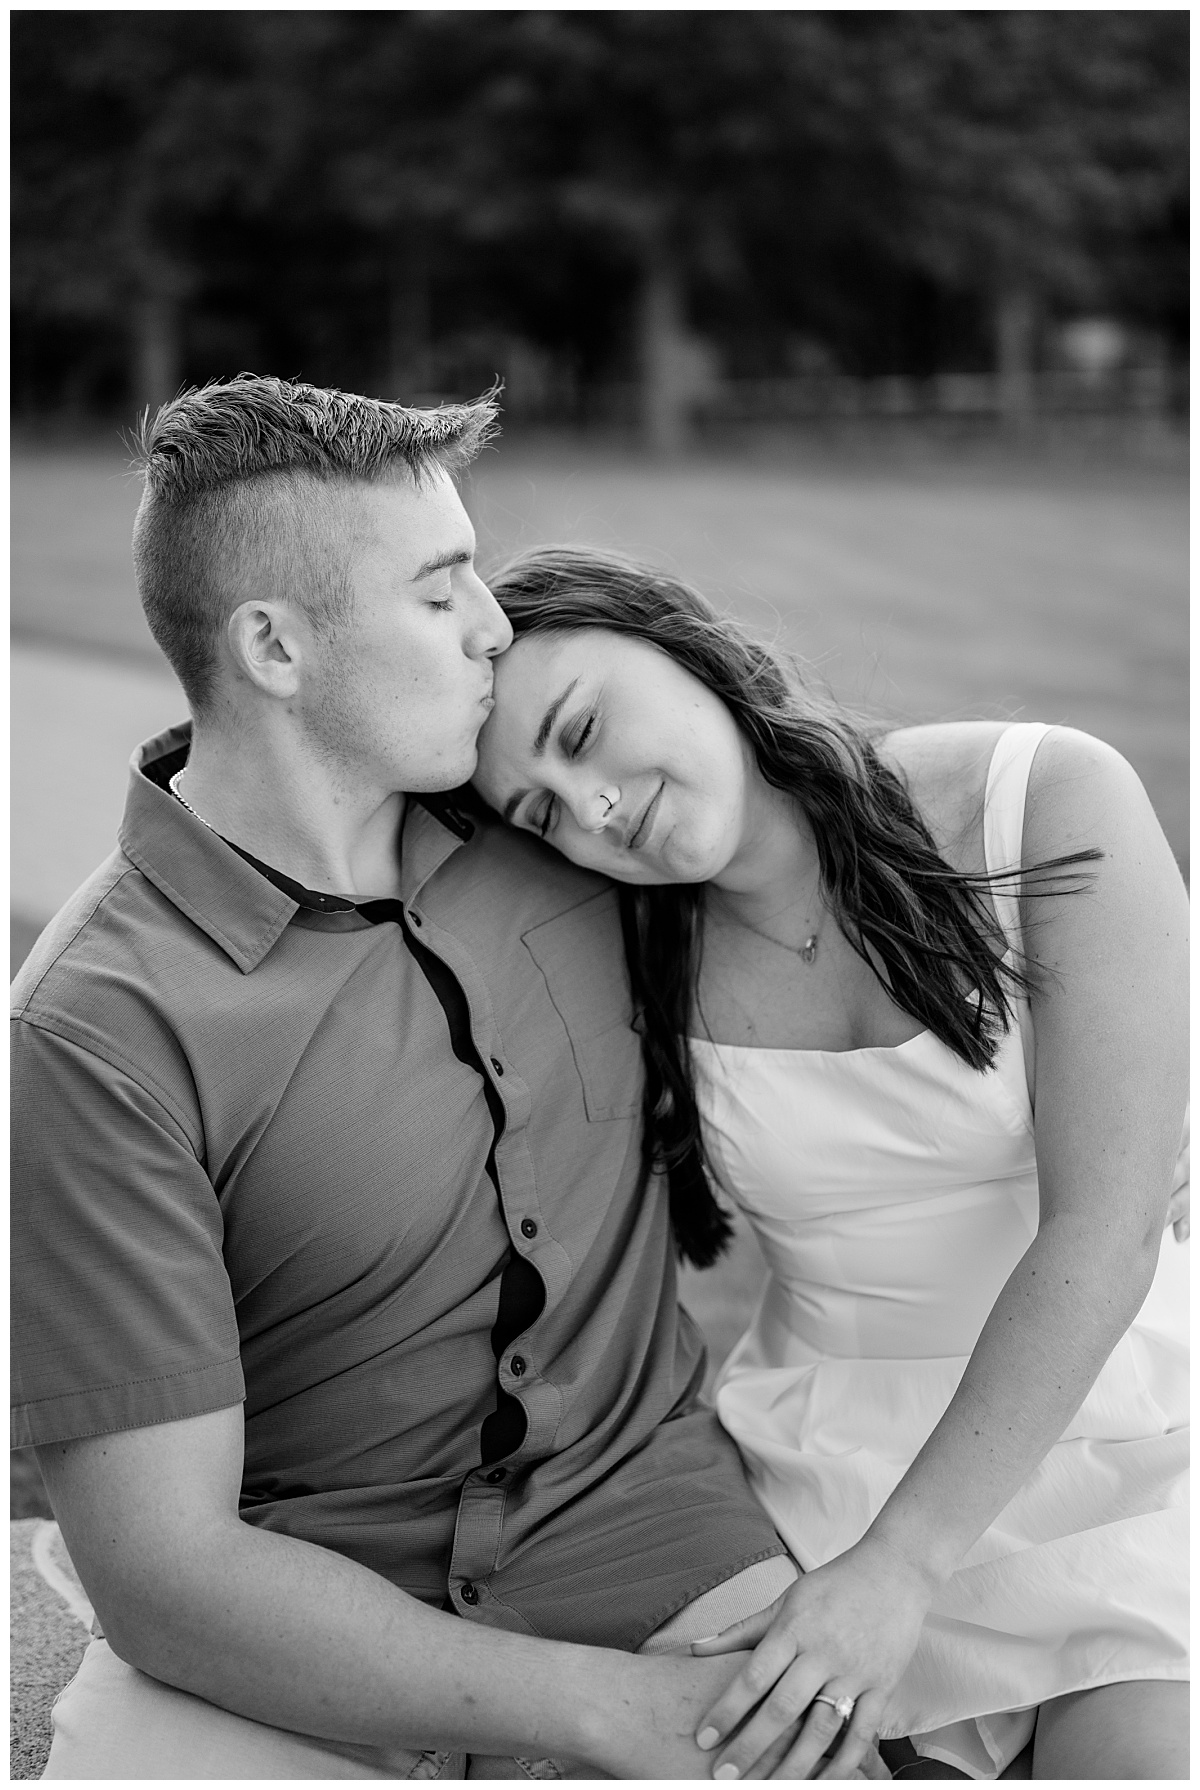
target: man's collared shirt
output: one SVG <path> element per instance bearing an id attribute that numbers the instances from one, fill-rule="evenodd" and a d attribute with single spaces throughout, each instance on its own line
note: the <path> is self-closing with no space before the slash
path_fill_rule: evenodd
<path id="1" fill-rule="evenodd" d="M 187 748 L 187 730 L 173 730 L 136 754 L 119 848 L 44 933 L 16 981 L 13 1122 L 14 1445 L 38 1444 L 184 1418 L 245 1401 L 244 1520 L 342 1551 L 422 1599 L 499 1627 L 632 1648 L 686 1601 L 782 1545 L 747 1489 L 734 1447 L 698 1398 L 704 1352 L 692 1321 L 677 1308 L 666 1198 L 657 1183 L 638 1196 L 641 1075 L 613 889 L 497 822 L 447 823 L 410 801 L 401 840 L 401 901 L 332 911 L 300 904 L 182 807 L 160 784 Z"/>

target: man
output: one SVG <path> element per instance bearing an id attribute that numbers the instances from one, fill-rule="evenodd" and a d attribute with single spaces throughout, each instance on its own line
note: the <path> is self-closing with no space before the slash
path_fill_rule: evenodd
<path id="1" fill-rule="evenodd" d="M 17 979 L 13 1129 L 15 1445 L 35 1445 L 63 1533 L 105 1631 L 59 1704 L 48 1777 L 702 1776 L 709 1762 L 691 1740 L 699 1717 L 745 1656 L 693 1660 L 686 1644 L 768 1604 L 795 1574 L 711 1413 L 697 1402 L 704 1350 L 677 1302 L 665 1199 L 639 1175 L 640 1072 L 612 891 L 516 833 L 432 798 L 467 781 L 508 624 L 473 568 L 474 536 L 450 476 L 480 447 L 494 421 L 490 403 L 423 412 L 275 380 L 244 378 L 180 397 L 148 427 L 133 559 L 148 621 L 186 690 L 193 719 L 135 754 L 119 849 L 51 923 Z"/>

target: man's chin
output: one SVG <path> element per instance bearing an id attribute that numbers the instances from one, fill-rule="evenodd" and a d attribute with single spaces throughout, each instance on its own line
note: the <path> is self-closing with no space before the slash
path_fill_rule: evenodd
<path id="1" fill-rule="evenodd" d="M 428 771 L 410 773 L 403 786 L 405 793 L 414 794 L 426 794 L 441 793 L 459 788 L 471 781 L 478 764 L 478 752 L 473 746 L 455 759 Z"/>

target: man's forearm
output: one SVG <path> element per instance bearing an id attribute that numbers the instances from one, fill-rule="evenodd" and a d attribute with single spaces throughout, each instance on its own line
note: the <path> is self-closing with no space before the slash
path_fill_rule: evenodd
<path id="1" fill-rule="evenodd" d="M 491 1631 L 427 1607 L 362 1566 L 321 1547 L 253 1528 L 235 1519 L 192 1536 L 166 1576 L 152 1554 L 145 1573 L 124 1573 L 113 1597 L 97 1599 L 109 1642 L 121 1657 L 153 1676 L 254 1720 L 322 1738 L 383 1749 L 401 1748 L 580 1754 L 585 1738 L 577 1722 L 586 1694 L 606 1685 L 624 1657 Z"/>
<path id="2" fill-rule="evenodd" d="M 168 1576 L 150 1571 L 125 1581 L 111 1613 L 100 1605 L 110 1643 L 123 1658 L 149 1674 L 251 1719 L 328 1740 L 376 1748 L 382 1764 L 395 1749 L 438 1749 L 570 1758 L 613 1776 L 707 1776 L 707 1761 L 690 1739 L 698 1716 L 737 1668 L 737 1656 L 710 1661 L 675 1658 L 645 1660 L 619 1652 L 512 1635 L 430 1609 L 363 1567 L 325 1549 L 236 1523 L 193 1536 Z"/>

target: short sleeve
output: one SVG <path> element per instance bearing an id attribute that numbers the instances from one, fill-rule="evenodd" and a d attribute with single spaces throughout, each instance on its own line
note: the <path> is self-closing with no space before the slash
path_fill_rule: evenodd
<path id="1" fill-rule="evenodd" d="M 14 1026 L 11 1125 L 13 1447 L 29 1446 L 176 1420 L 231 1406 L 244 1398 L 235 1309 L 222 1254 L 222 1214 L 214 1188 L 179 1120 L 129 1070 L 43 1025 L 23 1018 Z"/>

